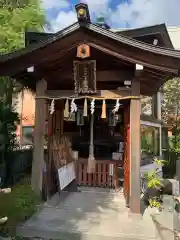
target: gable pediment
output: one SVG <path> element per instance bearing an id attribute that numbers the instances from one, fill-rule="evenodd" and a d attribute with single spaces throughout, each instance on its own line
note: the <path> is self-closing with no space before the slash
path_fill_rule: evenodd
<path id="1" fill-rule="evenodd" d="M 148 67 L 158 69 L 164 71 L 173 73 L 177 73 L 180 65 L 180 51 L 172 50 L 149 45 L 141 42 L 112 32 L 97 26 L 93 24 L 89 24 L 82 27 L 78 22 L 67 28 L 61 31 L 54 36 L 50 37 L 46 41 L 30 45 L 30 46 L 26 48 L 10 54 L 4 55 L 0 57 L 0 75 L 15 74 L 33 65 L 43 64 L 44 61 L 50 61 L 50 59 L 58 58 L 62 58 L 66 55 L 74 48 L 83 43 L 86 43 L 93 47 L 105 52 L 109 55 L 112 55 L 116 58 L 120 58 L 129 62 L 141 64 Z M 15 61 L 16 63 L 16 67 L 14 70 L 12 66 Z"/>

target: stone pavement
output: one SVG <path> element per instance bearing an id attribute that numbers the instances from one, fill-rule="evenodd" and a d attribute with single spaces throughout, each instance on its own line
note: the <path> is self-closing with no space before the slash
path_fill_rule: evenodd
<path id="1" fill-rule="evenodd" d="M 174 240 L 173 228 L 172 197 L 166 197 L 165 203 L 166 205 L 165 210 L 161 213 L 157 215 L 152 219 L 151 213 L 151 209 L 147 208 L 142 216 L 138 216 L 130 215 L 127 208 L 124 207 L 124 200 L 122 192 L 108 191 L 104 189 L 85 188 L 81 188 L 81 192 L 73 192 L 69 193 L 65 192 L 60 197 L 57 195 L 50 201 L 35 215 L 17 228 L 17 235 L 27 237 L 39 237 L 45 239 L 74 240 L 139 240 L 143 239 L 154 240 L 156 239 L 161 240 Z"/>

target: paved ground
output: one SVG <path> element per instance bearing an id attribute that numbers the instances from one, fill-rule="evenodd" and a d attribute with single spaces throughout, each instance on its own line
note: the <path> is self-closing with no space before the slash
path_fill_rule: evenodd
<path id="1" fill-rule="evenodd" d="M 165 197 L 165 210 L 160 214 L 156 216 L 152 219 L 150 209 L 146 209 L 142 217 L 130 215 L 128 211 L 124 206 L 124 199 L 121 191 L 117 192 L 109 192 L 104 190 L 94 189 L 92 188 L 88 190 L 85 187 L 81 192 L 71 193 L 65 193 L 60 197 L 56 196 L 34 216 L 23 224 L 17 228 L 17 233 L 19 236 L 30 237 L 38 237 L 46 239 L 75 240 L 133 240 L 148 239 L 169 240 L 174 239 L 173 228 L 173 214 L 172 212 L 173 206 L 172 197 Z"/>

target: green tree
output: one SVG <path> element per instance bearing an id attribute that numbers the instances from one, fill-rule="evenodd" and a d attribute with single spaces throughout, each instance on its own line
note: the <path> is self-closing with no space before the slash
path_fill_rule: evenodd
<path id="1" fill-rule="evenodd" d="M 10 52 L 15 51 L 25 46 L 25 31 L 43 31 L 45 26 L 48 26 L 45 17 L 45 13 L 41 6 L 40 0 L 0 0 L 0 54 L 5 54 Z M 16 82 L 16 80 L 9 77 L 1 77 L 0 80 L 0 126 L 1 156 L 1 161 L 5 160 L 6 164 L 7 165 L 10 163 L 11 156 L 15 143 L 15 124 L 18 120 L 17 115 L 13 110 L 12 105 L 12 100 L 13 94 L 18 92 L 22 90 L 23 86 Z M 8 167 L 6 165 L 7 171 Z"/>
<path id="2" fill-rule="evenodd" d="M 164 122 L 170 126 L 171 126 L 172 131 L 174 136 L 173 143 L 173 147 L 176 149 L 180 147 L 180 146 L 177 146 L 180 144 L 179 140 L 180 132 L 180 80 L 179 78 L 175 78 L 171 80 L 170 80 L 165 84 L 163 89 L 164 91 L 164 102 L 162 112 Z"/>
<path id="3" fill-rule="evenodd" d="M 25 46 L 25 31 L 29 30 L 34 31 L 43 31 L 45 26 L 49 26 L 45 18 L 45 11 L 41 8 L 41 4 L 40 0 L 0 0 L 0 53 L 3 54 L 17 50 Z M 16 81 L 9 78 L 0 79 L 0 90 L 1 96 L 7 96 L 9 104 L 12 100 L 12 94 L 14 90 L 16 92 L 22 89 Z M 6 94 L 2 93 L 2 89 L 6 89 L 7 93 Z"/>
<path id="4" fill-rule="evenodd" d="M 10 105 L 8 106 L 2 99 L 0 102 L 0 165 L 5 171 L 6 169 L 6 176 L 3 177 L 8 177 L 10 172 L 11 160 L 12 162 L 14 158 L 13 156 L 16 145 L 16 126 L 19 121 L 19 118 L 17 112 L 16 113 Z M 3 179 L 6 180 L 7 180 L 7 178 Z"/>
<path id="5" fill-rule="evenodd" d="M 47 26 L 49 27 L 48 23 L 46 22 L 44 9 L 41 8 L 41 4 L 40 0 L 0 0 L 0 53 L 3 54 L 17 50 L 25 46 L 25 37 L 24 33 L 28 30 L 35 31 L 43 31 L 44 27 Z M 6 77 L 0 79 L 0 96 L 6 97 L 8 104 L 11 104 L 12 100 L 12 93 L 20 91 L 22 89 L 20 85 L 16 81 Z"/>
<path id="6" fill-rule="evenodd" d="M 19 4 L 18 2 L 15 4 L 16 1 L 7 1 L 9 3 L 5 3 L 6 1 L 4 1 L 0 0 L 0 5 L 2 5 L 2 7 L 0 7 L 0 52 L 3 53 L 11 52 L 20 48 L 24 47 L 25 43 L 24 38 L 24 33 L 26 30 L 37 31 L 42 31 L 44 27 L 47 23 L 45 19 L 45 13 L 41 8 L 41 6 L 39 0 L 30 0 L 22 1 L 23 4 Z"/>

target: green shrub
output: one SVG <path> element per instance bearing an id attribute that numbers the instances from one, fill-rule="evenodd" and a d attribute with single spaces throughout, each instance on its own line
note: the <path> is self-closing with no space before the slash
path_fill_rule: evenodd
<path id="1" fill-rule="evenodd" d="M 7 216 L 8 218 L 7 224 L 3 227 L 3 232 L 6 232 L 7 234 L 14 235 L 16 226 L 23 221 L 26 220 L 34 214 L 37 210 L 37 206 L 39 203 L 39 199 L 37 199 L 32 190 L 31 187 L 29 178 L 26 178 L 22 180 L 22 181 L 12 188 L 12 192 L 9 194 L 1 194 L 0 197 L 0 217 L 2 217 Z"/>

